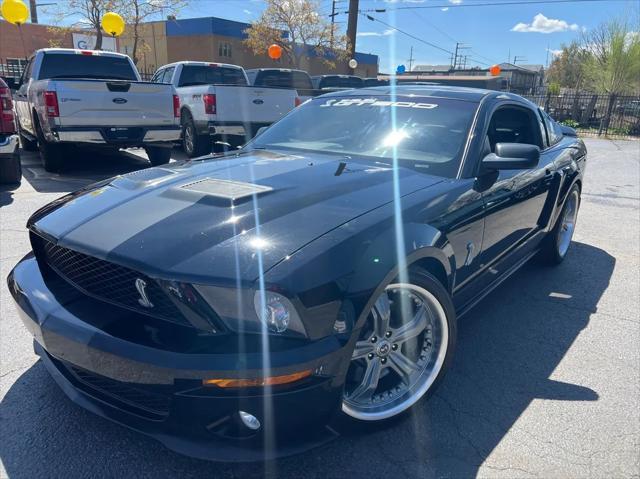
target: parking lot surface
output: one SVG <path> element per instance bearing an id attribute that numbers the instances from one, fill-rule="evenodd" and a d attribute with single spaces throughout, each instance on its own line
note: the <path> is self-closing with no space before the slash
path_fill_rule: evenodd
<path id="1" fill-rule="evenodd" d="M 0 325 L 0 477 L 139 477 L 371 477 L 489 477 L 493 478 L 562 477 L 640 477 L 640 142 L 586 139 L 589 158 L 577 230 L 569 257 L 561 266 L 552 269 L 532 262 L 505 282 L 459 323 L 458 345 L 454 365 L 432 399 L 420 402 L 407 417 L 374 431 L 354 433 L 309 453 L 266 464 L 229 465 L 198 461 L 175 454 L 153 440 L 84 411 L 65 397 L 33 354 L 31 338 L 17 316 L 4 281 L 12 266 L 30 249 L 24 223 L 33 211 L 59 196 L 97 180 L 149 166 L 144 157 L 123 153 L 116 158 L 79 154 L 66 175 L 46 174 L 34 153 L 23 153 L 23 184 L 17 189 L 0 189 L 1 320 Z"/>

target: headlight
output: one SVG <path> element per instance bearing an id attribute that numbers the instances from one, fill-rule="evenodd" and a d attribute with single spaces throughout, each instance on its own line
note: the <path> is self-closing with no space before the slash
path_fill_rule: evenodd
<path id="1" fill-rule="evenodd" d="M 254 294 L 254 305 L 257 316 L 267 327 L 271 332 L 282 333 L 288 330 L 297 332 L 305 335 L 305 329 L 293 304 L 284 296 L 276 292 L 259 290 Z"/>

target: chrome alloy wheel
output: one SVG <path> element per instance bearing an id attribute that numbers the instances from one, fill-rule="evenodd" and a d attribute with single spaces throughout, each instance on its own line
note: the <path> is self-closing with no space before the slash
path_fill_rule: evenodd
<path id="1" fill-rule="evenodd" d="M 425 289 L 413 284 L 389 284 L 380 295 L 373 306 L 357 340 L 347 375 L 342 408 L 343 412 L 356 419 L 374 421 L 392 417 L 409 408 L 427 392 L 438 376 L 444 363 L 449 342 L 449 325 L 444 309 L 435 296 Z"/>
<path id="2" fill-rule="evenodd" d="M 579 202 L 579 194 L 577 188 L 571 191 L 570 195 L 567 199 L 560 222 L 557 238 L 557 245 L 559 257 L 564 257 L 568 251 L 574 232 L 576 224 Z"/>

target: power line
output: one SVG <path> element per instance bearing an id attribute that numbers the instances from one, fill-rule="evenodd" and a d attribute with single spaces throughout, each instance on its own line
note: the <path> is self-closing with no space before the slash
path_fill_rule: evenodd
<path id="1" fill-rule="evenodd" d="M 622 2 L 628 0 L 526 0 L 522 1 L 489 2 L 481 3 L 469 3 L 451 4 L 451 3 L 435 5 L 421 5 L 403 6 L 388 8 L 384 8 L 361 10 L 361 12 L 371 12 L 382 13 L 394 10 L 413 10 L 424 9 L 447 8 L 487 7 L 492 6 L 504 6 L 525 5 L 548 4 L 573 3 L 582 3 L 605 2 L 615 1 Z"/>

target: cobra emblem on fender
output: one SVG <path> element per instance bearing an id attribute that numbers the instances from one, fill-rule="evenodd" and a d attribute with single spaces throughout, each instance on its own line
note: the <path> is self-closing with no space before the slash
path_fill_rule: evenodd
<path id="1" fill-rule="evenodd" d="M 146 308 L 153 308 L 154 306 L 152 302 L 148 298 L 146 290 L 147 285 L 146 281 L 138 277 L 135 281 L 135 286 L 140 296 L 138 303 L 142 306 Z"/>

